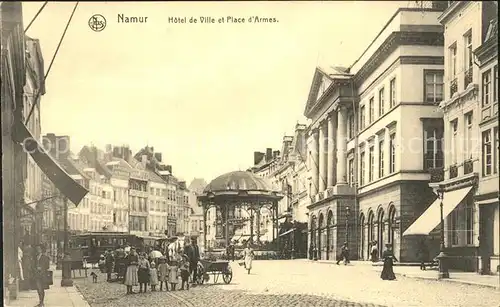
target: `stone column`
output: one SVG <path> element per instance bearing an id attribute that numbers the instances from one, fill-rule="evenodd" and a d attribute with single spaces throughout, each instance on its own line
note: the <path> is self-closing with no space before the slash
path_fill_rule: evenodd
<path id="1" fill-rule="evenodd" d="M 325 122 L 321 122 L 319 128 L 319 164 L 318 162 L 319 168 L 319 191 L 317 192 L 322 193 L 326 188 L 326 183 L 327 179 L 326 172 L 326 166 L 327 166 L 325 157 L 326 155 L 325 141 L 327 136 L 327 134 Z"/>
<path id="2" fill-rule="evenodd" d="M 309 148 L 309 155 L 311 172 L 312 182 L 312 188 L 311 197 L 315 196 L 318 192 L 319 183 L 318 178 L 318 156 L 319 158 L 318 151 L 318 130 L 314 128 L 311 132 L 312 141 L 311 144 L 311 148 Z"/>
<path id="3" fill-rule="evenodd" d="M 336 176 L 337 184 L 347 184 L 346 175 L 346 158 L 347 140 L 346 136 L 347 120 L 347 110 L 343 107 L 339 107 L 337 114 L 338 114 L 337 144 L 337 163 Z"/>
<path id="4" fill-rule="evenodd" d="M 335 175 L 334 171 L 335 165 L 335 158 L 334 154 L 335 148 L 335 135 L 334 128 L 335 130 L 334 114 L 330 114 L 328 118 L 328 134 L 327 157 L 327 188 L 332 187 L 335 183 Z"/>

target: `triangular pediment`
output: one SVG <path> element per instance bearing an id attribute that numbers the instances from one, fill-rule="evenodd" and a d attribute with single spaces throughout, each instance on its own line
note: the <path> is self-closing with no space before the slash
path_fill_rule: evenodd
<path id="1" fill-rule="evenodd" d="M 313 79 L 305 109 L 304 114 L 307 118 L 310 118 L 310 112 L 314 107 L 321 99 L 334 80 L 339 78 L 343 79 L 345 76 L 349 76 L 348 71 L 350 69 L 338 66 L 330 66 L 326 68 L 318 67 L 317 66 L 314 74 Z"/>
<path id="2" fill-rule="evenodd" d="M 320 67 L 316 67 L 314 74 L 308 97 L 304 114 L 307 118 L 308 113 L 320 98 L 323 93 L 328 87 L 331 83 L 331 79 L 329 77 Z"/>

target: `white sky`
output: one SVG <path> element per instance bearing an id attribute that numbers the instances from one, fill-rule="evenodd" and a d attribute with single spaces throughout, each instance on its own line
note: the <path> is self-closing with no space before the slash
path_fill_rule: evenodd
<path id="1" fill-rule="evenodd" d="M 349 66 L 357 59 L 398 7 L 406 7 L 411 1 L 389 2 L 282 2 L 142 3 L 80 2 L 47 80 L 47 92 L 41 100 L 42 132 L 71 136 L 72 150 L 76 152 L 84 145 L 92 143 L 103 149 L 105 144 L 129 144 L 134 154 L 145 145 L 155 146 L 155 151 L 163 153 L 164 162 L 173 165 L 173 174 L 190 182 L 193 177 L 202 177 L 209 181 L 223 173 L 235 170 L 245 170 L 253 164 L 253 152 L 270 147 L 280 150 L 283 134 L 292 135 L 296 122 L 306 123 L 303 113 L 315 67 L 319 65 L 334 65 Z M 26 34 L 31 37 L 40 39 L 46 70 L 75 3 L 49 3 Z M 215 18 L 228 16 L 245 17 L 254 16 L 278 18 L 279 24 L 168 24 L 168 17 L 211 16 Z M 93 32 L 87 24 L 92 14 L 102 14 L 107 20 L 107 27 L 101 32 Z M 147 24 L 117 24 L 117 14 L 148 17 Z M 43 3 L 22 3 L 26 27 Z"/>

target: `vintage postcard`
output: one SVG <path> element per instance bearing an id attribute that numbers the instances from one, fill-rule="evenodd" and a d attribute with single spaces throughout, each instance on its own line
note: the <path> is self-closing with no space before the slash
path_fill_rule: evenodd
<path id="1" fill-rule="evenodd" d="M 1 118 L 2 144 L 3 292 L 5 306 L 74 307 L 163 306 L 210 307 L 259 306 L 381 306 L 498 306 L 500 283 L 499 153 L 498 118 L 498 1 L 177 1 L 27 2 L 5 1 L 0 2 L 1 41 Z"/>

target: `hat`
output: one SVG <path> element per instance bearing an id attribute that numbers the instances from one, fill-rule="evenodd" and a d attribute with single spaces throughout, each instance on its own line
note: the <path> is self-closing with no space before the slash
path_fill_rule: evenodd
<path id="1" fill-rule="evenodd" d="M 392 247 L 392 244 L 390 243 L 386 243 L 385 246 L 388 247 Z"/>

